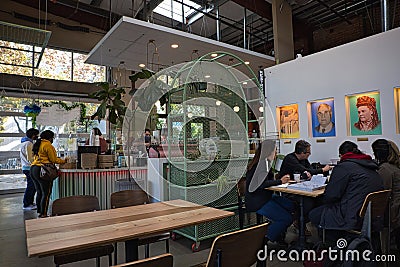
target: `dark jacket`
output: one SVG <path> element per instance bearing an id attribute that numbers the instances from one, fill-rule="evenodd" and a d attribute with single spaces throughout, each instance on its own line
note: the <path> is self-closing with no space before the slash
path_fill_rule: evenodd
<path id="1" fill-rule="evenodd" d="M 400 168 L 393 164 L 386 162 L 379 165 L 378 173 L 383 180 L 385 190 L 386 189 L 392 189 L 391 196 L 391 209 L 390 213 L 391 225 L 392 229 L 400 228 Z"/>
<path id="2" fill-rule="evenodd" d="M 313 168 L 312 167 L 310 163 L 307 159 L 303 160 L 299 160 L 296 156 L 294 152 L 291 153 L 286 155 L 281 165 L 279 173 L 279 177 L 281 177 L 287 174 L 289 174 L 292 180 L 294 179 L 293 174 L 296 173 L 303 173 L 304 171 L 308 171 L 313 175 L 324 173 L 323 172 L 322 168 L 315 169 Z"/>
<path id="3" fill-rule="evenodd" d="M 245 203 L 247 211 L 255 211 L 259 210 L 263 205 L 269 201 L 272 197 L 273 192 L 265 189 L 266 188 L 272 186 L 281 184 L 281 180 L 274 180 L 274 176 L 271 170 L 268 172 L 265 162 L 265 160 L 261 160 L 258 164 L 253 166 L 250 170 L 247 171 L 246 176 L 246 186 Z M 255 191 L 249 193 L 249 189 L 251 190 L 252 186 L 250 186 L 251 179 L 257 179 L 257 176 L 260 181 L 254 185 L 259 185 Z M 256 168 L 259 166 L 259 169 Z"/>
<path id="4" fill-rule="evenodd" d="M 363 158 L 358 154 L 354 157 L 345 159 L 342 155 L 342 160 L 333 170 L 328 184 L 326 187 L 323 197 L 325 208 L 322 215 L 320 225 L 327 229 L 336 229 L 347 230 L 360 228 L 362 221 L 359 216 L 359 212 L 365 198 L 369 193 L 383 189 L 383 183 L 381 178 L 377 172 L 378 165 L 367 155 L 363 154 Z"/>

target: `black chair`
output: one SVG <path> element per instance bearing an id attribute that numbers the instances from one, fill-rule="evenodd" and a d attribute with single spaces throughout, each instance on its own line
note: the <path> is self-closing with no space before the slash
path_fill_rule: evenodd
<path id="1" fill-rule="evenodd" d="M 96 196 L 84 195 L 79 196 L 72 196 L 58 199 L 53 202 L 52 209 L 52 216 L 60 216 L 70 214 L 95 211 L 100 209 L 98 198 Z M 105 256 L 109 256 L 109 266 L 113 265 L 112 264 L 112 254 L 115 248 L 111 245 L 104 245 L 91 248 L 81 249 L 60 254 L 54 256 L 54 263 L 58 266 L 70 263 L 84 260 L 89 259 L 96 258 L 96 266 L 100 267 L 100 257 Z"/>
<path id="2" fill-rule="evenodd" d="M 141 205 L 149 203 L 149 198 L 146 192 L 142 190 L 139 189 L 135 190 L 126 190 L 115 192 L 111 194 L 111 208 L 119 208 L 131 206 Z M 139 238 L 139 245 L 145 245 L 145 258 L 148 258 L 150 254 L 150 244 L 161 241 L 165 241 L 166 252 L 169 253 L 169 243 L 170 233 L 163 233 L 165 234 L 154 235 L 144 238 Z M 117 263 L 117 243 L 114 244 L 115 249 L 114 258 L 114 262 Z"/>
<path id="3" fill-rule="evenodd" d="M 161 255 L 136 261 L 122 264 L 113 266 L 114 267 L 173 267 L 173 257 L 171 254 L 167 253 Z"/>
<path id="4" fill-rule="evenodd" d="M 245 204 L 246 181 L 246 180 L 245 176 L 243 177 L 238 181 L 237 186 L 238 206 L 239 224 L 239 228 L 242 229 L 244 228 L 244 223 L 245 215 L 249 215 L 246 209 Z M 259 214 L 256 213 L 256 216 L 257 224 L 259 224 L 263 222 L 263 216 Z M 247 216 L 248 222 L 249 225 L 250 223 L 250 216 Z"/>

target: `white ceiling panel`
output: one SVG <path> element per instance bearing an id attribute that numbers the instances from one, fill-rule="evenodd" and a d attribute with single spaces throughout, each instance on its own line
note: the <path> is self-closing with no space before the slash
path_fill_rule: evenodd
<path id="1" fill-rule="evenodd" d="M 153 39 L 157 47 L 159 56 L 159 64 L 163 66 L 168 66 L 188 61 L 192 58 L 194 59 L 205 54 L 216 51 L 224 51 L 236 55 L 244 61 L 249 61 L 253 71 L 257 71 L 261 65 L 263 68 L 274 65 L 274 58 L 269 56 L 206 38 L 173 29 L 127 17 L 122 17 L 119 22 L 115 25 L 91 51 L 86 61 L 88 63 L 117 67 L 123 61 L 127 69 L 134 70 L 141 69 L 137 66 L 141 63 L 148 65 L 151 61 L 154 50 L 154 46 L 148 42 Z M 179 45 L 178 50 L 170 47 L 175 43 Z M 199 51 L 193 54 L 193 50 Z M 149 51 L 147 56 L 147 46 Z M 150 62 L 146 62 L 148 57 Z M 152 63 L 157 64 L 157 62 Z"/>

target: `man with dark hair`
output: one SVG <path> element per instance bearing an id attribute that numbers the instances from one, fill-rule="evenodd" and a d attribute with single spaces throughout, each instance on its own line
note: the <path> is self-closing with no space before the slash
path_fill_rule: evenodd
<path id="1" fill-rule="evenodd" d="M 279 178 L 285 176 L 283 175 L 289 174 L 292 180 L 294 179 L 293 173 L 298 173 L 302 175 L 302 178 L 311 178 L 312 175 L 321 174 L 328 171 L 333 167 L 327 165 L 322 168 L 314 169 L 311 165 L 308 159 L 311 154 L 311 144 L 304 140 L 298 140 L 295 145 L 295 151 L 285 156 L 282 163 L 279 173 Z"/>
<path id="2" fill-rule="evenodd" d="M 280 178 L 287 174 L 291 176 L 291 180 L 294 180 L 294 173 L 301 174 L 301 179 L 306 179 L 311 178 L 312 175 L 321 174 L 328 171 L 333 167 L 327 165 L 322 168 L 314 169 L 311 165 L 308 159 L 311 153 L 311 144 L 304 140 L 298 140 L 295 145 L 295 151 L 289 154 L 287 154 L 283 160 L 279 173 L 278 177 Z M 305 218 L 305 222 L 308 222 L 308 214 L 310 210 L 314 208 L 316 204 L 314 198 L 309 198 L 305 197 L 303 201 L 303 207 Z M 294 226 L 298 229 L 297 221 L 294 221 Z M 300 198 L 294 197 L 296 201 L 300 202 Z M 306 235 L 310 235 L 311 233 L 306 229 Z"/>
<path id="3" fill-rule="evenodd" d="M 30 170 L 31 164 L 33 160 L 33 154 L 32 150 L 33 144 L 33 140 L 36 140 L 38 138 L 39 132 L 37 129 L 32 128 L 26 131 L 26 136 L 21 139 L 20 158 L 21 160 L 22 170 L 26 177 L 27 182 L 27 186 L 24 194 L 23 203 L 23 210 L 33 210 L 37 208 L 33 202 L 36 191 L 34 184 L 30 175 Z"/>

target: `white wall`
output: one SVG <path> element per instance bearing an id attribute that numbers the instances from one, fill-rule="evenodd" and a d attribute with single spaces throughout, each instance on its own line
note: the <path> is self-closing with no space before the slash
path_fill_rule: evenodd
<path id="1" fill-rule="evenodd" d="M 318 161 L 326 163 L 332 158 L 338 158 L 338 147 L 345 140 L 356 142 L 361 150 L 370 154 L 372 153 L 370 146 L 373 141 L 379 138 L 391 139 L 400 145 L 399 134 L 396 134 L 396 126 L 394 108 L 394 87 L 400 87 L 400 27 L 393 30 L 311 55 L 265 69 L 266 83 L 266 98 L 273 110 L 278 106 L 295 103 L 299 104 L 300 138 L 310 141 L 312 148 L 312 154 L 309 161 Z M 380 91 L 382 135 L 361 136 L 368 137 L 368 141 L 357 142 L 357 136 L 348 136 L 346 125 L 345 96 L 369 91 Z M 325 137 L 326 143 L 316 143 L 316 138 L 309 137 L 308 128 L 307 101 L 329 98 L 334 96 L 334 101 L 336 117 L 336 137 Z M 281 152 L 285 154 L 293 151 L 295 142 L 299 139 L 292 139 L 291 144 L 285 144 L 281 140 Z"/>

